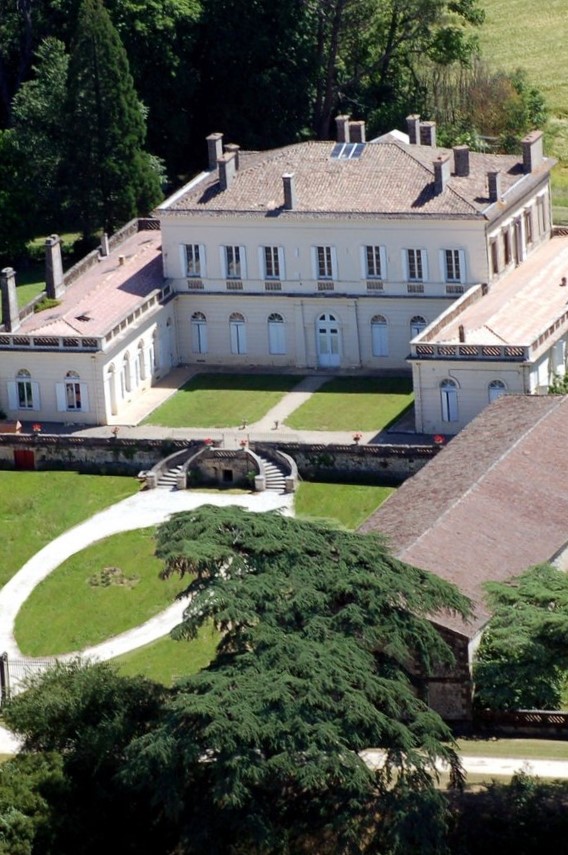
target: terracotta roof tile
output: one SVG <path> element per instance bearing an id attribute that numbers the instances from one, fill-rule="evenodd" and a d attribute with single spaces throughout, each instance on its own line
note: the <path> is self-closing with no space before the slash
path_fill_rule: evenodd
<path id="1" fill-rule="evenodd" d="M 474 602 L 474 619 L 466 625 L 460 618 L 449 615 L 435 621 L 467 637 L 473 637 L 489 617 L 484 601 L 484 583 L 490 580 L 507 580 L 534 565 L 551 559 L 568 541 L 568 491 L 566 481 L 568 398 L 560 396 L 503 396 L 474 420 L 428 465 L 405 483 L 360 527 L 360 531 L 383 532 L 398 559 L 433 572 L 456 585 Z"/>
<path id="2" fill-rule="evenodd" d="M 439 194 L 435 193 L 433 161 L 452 152 L 445 149 L 405 144 L 385 137 L 385 140 L 366 144 L 360 157 L 355 159 L 332 159 L 333 142 L 306 142 L 263 153 L 239 152 L 240 168 L 226 191 L 220 190 L 216 172 L 208 173 L 203 179 L 160 209 L 160 216 L 187 211 L 216 214 L 230 213 L 276 215 L 334 215 L 351 216 L 375 214 L 381 215 L 478 217 L 490 205 L 487 187 L 487 171 L 501 170 L 503 193 L 522 181 L 533 179 L 523 174 L 521 159 L 513 156 L 470 153 L 470 175 L 465 178 L 452 174 L 445 190 Z M 295 173 L 297 206 L 293 212 L 283 210 L 283 173 Z M 555 162 L 546 158 L 541 169 L 547 171 Z"/>

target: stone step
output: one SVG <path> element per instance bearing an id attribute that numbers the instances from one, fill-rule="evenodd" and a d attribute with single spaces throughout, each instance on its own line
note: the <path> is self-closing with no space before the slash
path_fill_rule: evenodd
<path id="1" fill-rule="evenodd" d="M 263 465 L 264 469 L 266 490 L 280 494 L 285 493 L 285 477 L 283 472 L 278 466 L 268 459 L 258 455 Z"/>
<path id="2" fill-rule="evenodd" d="M 182 466 L 181 464 L 168 470 L 160 476 L 157 486 L 162 489 L 172 489 L 177 487 L 177 476 L 182 470 Z"/>

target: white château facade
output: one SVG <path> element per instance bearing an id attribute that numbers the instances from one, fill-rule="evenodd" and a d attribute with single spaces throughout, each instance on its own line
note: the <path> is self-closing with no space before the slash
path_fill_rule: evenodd
<path id="1" fill-rule="evenodd" d="M 128 403 L 179 364 L 250 366 L 408 373 L 411 345 L 475 287 L 492 291 L 543 249 L 551 235 L 549 172 L 555 162 L 542 154 L 542 133 L 534 132 L 522 140 L 522 157 L 473 153 L 463 145 L 450 150 L 437 148 L 435 124 L 408 117 L 408 136 L 394 132 L 367 144 L 364 123 L 337 117 L 338 142 L 306 142 L 267 152 L 243 152 L 217 134 L 208 136 L 209 167 L 167 200 L 155 212 L 162 230 L 131 233 L 117 248 L 102 246 L 98 261 L 70 285 L 62 279 L 53 240 L 49 291 L 61 305 L 21 318 L 9 299 L 13 290 L 12 271 L 3 271 L 4 332 L 0 332 L 0 405 L 11 418 L 102 423 L 117 422 Z M 419 415 L 418 430 L 458 429 L 461 423 L 444 423 L 437 377 L 417 398 L 434 397 L 441 419 Z"/>

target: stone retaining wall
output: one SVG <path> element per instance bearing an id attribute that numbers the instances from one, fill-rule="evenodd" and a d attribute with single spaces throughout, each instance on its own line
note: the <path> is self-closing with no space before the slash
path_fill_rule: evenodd
<path id="1" fill-rule="evenodd" d="M 40 470 L 71 469 L 89 473 L 116 474 L 136 474 L 141 470 L 147 470 L 178 449 L 198 447 L 202 444 L 197 440 L 102 438 L 62 435 L 0 435 L 0 469 L 33 468 Z M 295 459 L 302 479 L 341 482 L 399 484 L 421 468 L 437 453 L 438 449 L 426 446 L 364 445 L 322 445 L 290 443 L 252 443 L 251 448 L 260 452 L 267 448 L 279 448 Z"/>

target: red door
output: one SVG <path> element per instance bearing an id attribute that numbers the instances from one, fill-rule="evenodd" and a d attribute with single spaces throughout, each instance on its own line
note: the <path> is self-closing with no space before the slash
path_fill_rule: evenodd
<path id="1" fill-rule="evenodd" d="M 35 456 L 33 450 L 19 449 L 14 449 L 14 462 L 16 470 L 35 470 Z"/>

